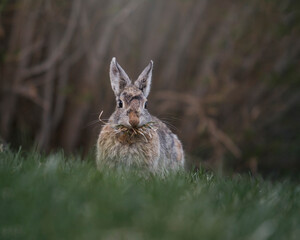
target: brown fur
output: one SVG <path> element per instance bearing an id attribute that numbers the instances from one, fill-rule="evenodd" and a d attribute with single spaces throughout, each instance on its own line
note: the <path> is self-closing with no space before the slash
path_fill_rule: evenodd
<path id="1" fill-rule="evenodd" d="M 98 168 L 109 167 L 116 167 L 123 166 L 127 167 L 136 166 L 148 169 L 155 172 L 164 172 L 168 170 L 173 170 L 182 168 L 184 164 L 184 156 L 181 143 L 165 124 L 155 117 L 151 116 L 145 107 L 150 88 L 152 71 L 152 62 L 142 73 L 136 82 L 132 84 L 125 72 L 113 58 L 110 72 L 112 87 L 116 96 L 117 102 L 122 103 L 121 106 L 118 106 L 110 118 L 108 123 L 104 125 L 99 135 L 97 146 L 97 164 Z"/>
<path id="2" fill-rule="evenodd" d="M 159 155 L 159 151 L 158 136 L 153 132 L 152 138 L 145 139 L 141 136 L 134 136 L 130 138 L 123 133 L 115 134 L 113 128 L 108 124 L 103 127 L 103 128 L 99 136 L 97 145 L 98 147 L 98 154 L 97 158 L 98 162 L 98 166 L 105 164 L 110 167 L 127 166 L 135 165 L 138 166 L 150 168 L 152 170 L 154 170 L 158 160 Z"/>

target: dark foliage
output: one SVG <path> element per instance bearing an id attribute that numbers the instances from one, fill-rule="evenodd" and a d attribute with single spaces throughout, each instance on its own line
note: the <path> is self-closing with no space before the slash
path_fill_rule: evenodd
<path id="1" fill-rule="evenodd" d="M 104 111 L 103 117 L 108 117 L 115 107 L 115 103 L 108 76 L 108 65 L 114 55 L 134 79 L 150 60 L 154 61 L 153 85 L 149 101 L 149 111 L 167 122 L 183 141 L 186 152 L 197 159 L 194 164 L 198 165 L 201 158 L 206 166 L 222 169 L 226 167 L 235 171 L 250 170 L 254 173 L 276 171 L 298 171 L 300 167 L 300 133 L 299 129 L 300 115 L 300 6 L 299 1 L 263 1 L 259 0 L 247 1 L 233 0 L 229 1 L 135 0 L 84 0 L 54 0 L 48 1 L 22 0 L 4 1 L 0 2 L 0 45 L 1 137 L 15 146 L 36 142 L 39 148 L 46 151 L 62 147 L 67 151 L 88 150 L 94 145 L 101 126 L 97 120 L 99 112 Z"/>

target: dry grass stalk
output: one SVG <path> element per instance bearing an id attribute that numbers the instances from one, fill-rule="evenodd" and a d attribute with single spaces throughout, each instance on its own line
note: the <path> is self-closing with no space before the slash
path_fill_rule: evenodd
<path id="1" fill-rule="evenodd" d="M 115 132 L 114 130 L 115 135 L 120 134 L 120 133 L 125 134 L 126 137 L 131 140 L 136 137 L 142 136 L 145 140 L 147 143 L 153 136 L 153 131 L 156 131 L 157 129 L 155 122 L 149 122 L 137 128 L 128 127 L 124 125 L 120 124 L 114 126 Z M 100 113 L 98 118 L 100 122 L 105 125 L 108 123 L 101 119 L 102 113 L 103 115 L 103 109 Z"/>
<path id="2" fill-rule="evenodd" d="M 142 136 L 146 141 L 147 143 L 152 137 L 152 133 L 157 130 L 156 125 L 155 127 L 155 122 L 149 122 L 138 128 L 133 128 L 125 126 L 120 124 L 115 126 L 115 134 L 120 134 L 120 133 L 124 134 L 130 139 L 140 136 Z"/>

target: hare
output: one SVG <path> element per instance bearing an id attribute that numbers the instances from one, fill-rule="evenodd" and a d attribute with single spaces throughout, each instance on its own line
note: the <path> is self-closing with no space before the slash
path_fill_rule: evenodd
<path id="1" fill-rule="evenodd" d="M 161 121 L 149 113 L 147 109 L 147 98 L 149 94 L 151 85 L 152 77 L 153 62 L 151 61 L 147 67 L 143 71 L 133 84 L 121 66 L 117 63 L 116 58 L 112 58 L 110 66 L 110 79 L 112 88 L 116 98 L 116 109 L 102 129 L 99 135 L 97 143 L 97 167 L 100 169 L 104 167 L 117 167 L 121 166 L 125 168 L 135 166 L 155 172 L 165 172 L 171 170 L 175 170 L 182 169 L 184 165 L 184 155 L 182 145 L 177 136 L 171 132 L 169 128 Z"/>

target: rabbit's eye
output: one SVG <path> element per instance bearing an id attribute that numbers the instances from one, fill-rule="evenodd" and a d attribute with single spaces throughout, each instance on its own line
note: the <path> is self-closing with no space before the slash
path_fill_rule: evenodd
<path id="1" fill-rule="evenodd" d="M 122 108 L 123 106 L 123 102 L 120 100 L 118 100 L 118 108 Z"/>
<path id="2" fill-rule="evenodd" d="M 148 107 L 148 102 L 146 101 L 144 105 L 144 108 L 147 109 Z"/>

